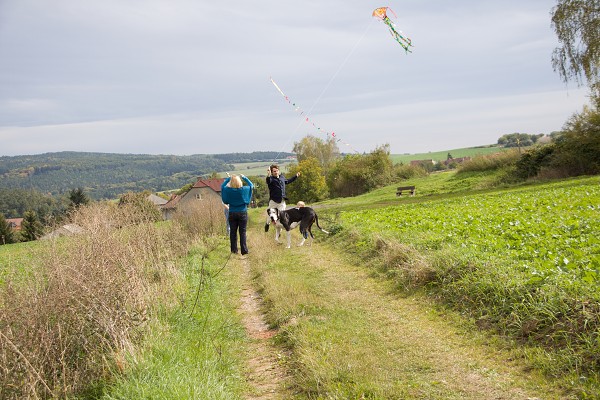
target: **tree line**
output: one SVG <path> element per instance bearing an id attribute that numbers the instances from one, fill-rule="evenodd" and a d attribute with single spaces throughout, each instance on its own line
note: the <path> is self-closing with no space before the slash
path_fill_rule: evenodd
<path id="1" fill-rule="evenodd" d="M 215 155 L 174 156 L 170 155 L 145 155 L 69 152 L 59 152 L 24 156 L 0 157 L 0 188 L 11 189 L 33 190 L 55 196 L 61 196 L 78 187 L 84 188 L 90 197 L 96 200 L 116 198 L 124 192 L 145 190 L 160 191 L 180 187 L 192 180 L 215 171 L 229 171 L 234 167 Z"/>

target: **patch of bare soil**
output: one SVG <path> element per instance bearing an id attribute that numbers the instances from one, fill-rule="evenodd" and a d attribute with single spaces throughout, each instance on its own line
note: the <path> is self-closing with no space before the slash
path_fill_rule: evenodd
<path id="1" fill-rule="evenodd" d="M 242 293 L 240 312 L 242 313 L 243 323 L 248 334 L 251 339 L 250 352 L 253 356 L 249 360 L 247 368 L 247 379 L 253 391 L 247 395 L 246 399 L 280 399 L 285 398 L 285 391 L 284 384 L 287 378 L 286 372 L 280 363 L 281 355 L 281 350 L 277 348 L 269 341 L 278 331 L 269 328 L 261 311 L 262 299 L 252 286 L 249 263 L 249 259 L 242 259 L 242 263 L 244 275 L 244 285 Z"/>

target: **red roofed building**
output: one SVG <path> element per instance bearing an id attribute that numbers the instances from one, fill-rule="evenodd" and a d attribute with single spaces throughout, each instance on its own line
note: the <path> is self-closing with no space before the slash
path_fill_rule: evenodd
<path id="1" fill-rule="evenodd" d="M 7 218 L 6 221 L 11 229 L 15 231 L 20 231 L 22 228 L 22 224 L 23 218 Z"/>
<path id="2" fill-rule="evenodd" d="M 221 204 L 221 186 L 225 178 L 214 178 L 204 179 L 200 178 L 192 187 L 188 192 L 178 196 L 174 196 L 165 204 L 161 208 L 165 219 L 171 219 L 176 211 L 179 211 L 185 213 L 199 207 L 210 206 L 216 204 Z"/>

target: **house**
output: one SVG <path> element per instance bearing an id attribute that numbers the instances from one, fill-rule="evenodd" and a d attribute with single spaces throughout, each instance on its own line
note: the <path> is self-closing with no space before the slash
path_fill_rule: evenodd
<path id="1" fill-rule="evenodd" d="M 410 165 L 413 166 L 423 165 L 425 166 L 430 165 L 432 166 L 436 164 L 436 162 L 432 159 L 429 159 L 425 160 L 414 160 L 410 161 Z"/>
<path id="2" fill-rule="evenodd" d="M 22 224 L 23 218 L 9 218 L 5 220 L 7 222 L 9 227 L 14 231 L 20 231 L 22 228 Z"/>
<path id="3" fill-rule="evenodd" d="M 182 195 L 177 195 L 173 194 L 168 202 L 162 206 L 161 205 L 162 216 L 163 214 L 163 219 L 168 220 L 172 219 L 174 214 L 177 210 L 178 205 L 180 198 L 181 200 Z"/>
<path id="4" fill-rule="evenodd" d="M 147 196 L 147 199 L 157 206 L 159 208 L 160 208 L 168 202 L 167 200 L 163 198 L 152 193 Z"/>
<path id="5" fill-rule="evenodd" d="M 165 199 L 152 193 L 145 198 L 148 200 L 155 205 L 155 206 L 163 215 L 163 220 L 164 218 L 163 206 L 169 202 Z"/>
<path id="6" fill-rule="evenodd" d="M 165 204 L 161 207 L 164 219 L 171 219 L 176 211 L 185 212 L 193 209 L 199 205 L 210 204 L 215 201 L 221 202 L 221 186 L 225 178 L 213 178 L 205 179 L 199 178 L 189 191 L 181 195 L 175 195 Z"/>
<path id="7" fill-rule="evenodd" d="M 78 234 L 84 232 L 83 228 L 75 224 L 66 224 L 51 232 L 39 238 L 43 240 L 51 239 L 64 236 L 70 236 Z"/>
<path id="8" fill-rule="evenodd" d="M 471 160 L 471 157 L 467 156 L 466 157 L 454 158 L 449 158 L 443 162 L 446 166 L 450 165 L 451 164 L 459 164 Z"/>

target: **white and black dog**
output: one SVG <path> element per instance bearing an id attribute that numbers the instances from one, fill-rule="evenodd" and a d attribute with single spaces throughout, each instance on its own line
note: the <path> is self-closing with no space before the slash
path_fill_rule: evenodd
<path id="1" fill-rule="evenodd" d="M 276 234 L 275 239 L 278 243 L 282 228 L 286 230 L 287 234 L 287 248 L 291 248 L 291 230 L 299 226 L 303 239 L 298 245 L 302 246 L 310 234 L 311 240 L 310 245 L 314 237 L 311 230 L 313 223 L 323 232 L 327 234 L 330 233 L 319 227 L 318 217 L 315 211 L 309 207 L 297 207 L 281 211 L 276 208 L 271 208 L 267 209 L 267 213 L 269 216 L 271 221 L 275 223 L 276 227 Z"/>

